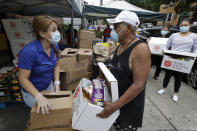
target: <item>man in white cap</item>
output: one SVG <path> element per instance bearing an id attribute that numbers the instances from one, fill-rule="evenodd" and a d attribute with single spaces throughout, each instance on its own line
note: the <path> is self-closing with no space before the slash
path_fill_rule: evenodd
<path id="1" fill-rule="evenodd" d="M 136 131 L 138 127 L 142 127 L 142 122 L 144 110 L 145 96 L 145 86 L 147 78 L 151 65 L 151 57 L 149 48 L 147 44 L 140 40 L 136 38 L 136 32 L 137 28 L 140 24 L 138 16 L 133 12 L 127 11 L 123 11 L 114 19 L 108 19 L 109 24 L 114 24 L 114 29 L 111 33 L 111 38 L 115 41 L 119 42 L 120 45 L 115 52 L 114 56 L 111 62 L 112 66 L 110 70 L 117 80 L 118 81 L 119 95 L 119 99 L 114 102 L 104 102 L 104 107 L 103 111 L 98 114 L 97 113 L 97 117 L 106 118 L 108 117 L 117 110 L 120 109 L 120 115 L 117 119 L 114 125 L 117 131 Z"/>

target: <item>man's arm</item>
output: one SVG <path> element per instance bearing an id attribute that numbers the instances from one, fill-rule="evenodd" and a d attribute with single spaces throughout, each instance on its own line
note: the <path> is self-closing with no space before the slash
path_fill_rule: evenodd
<path id="1" fill-rule="evenodd" d="M 145 43 L 138 45 L 135 49 L 133 53 L 133 56 L 130 56 L 130 61 L 132 66 L 133 72 L 133 83 L 121 97 L 115 102 L 105 102 L 104 105 L 104 109 L 101 113 L 97 114 L 98 117 L 105 118 L 109 117 L 110 115 L 118 109 L 122 107 L 126 104 L 133 100 L 140 92 L 144 89 L 148 74 L 150 70 L 151 65 L 151 61 L 150 50 L 147 44 Z"/>

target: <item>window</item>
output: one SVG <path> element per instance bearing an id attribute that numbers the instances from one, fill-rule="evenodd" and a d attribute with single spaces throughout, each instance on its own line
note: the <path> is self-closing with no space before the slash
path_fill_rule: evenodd
<path id="1" fill-rule="evenodd" d="M 166 18 L 166 22 L 169 23 L 171 23 L 173 17 L 173 13 L 168 13 Z"/>

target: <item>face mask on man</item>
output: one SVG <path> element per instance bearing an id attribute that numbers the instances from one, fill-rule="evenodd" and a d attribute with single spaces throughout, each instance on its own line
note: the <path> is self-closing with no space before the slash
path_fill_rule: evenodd
<path id="1" fill-rule="evenodd" d="M 119 39 L 118 34 L 122 32 L 126 27 L 125 27 L 120 31 L 118 33 L 114 30 L 111 31 L 110 36 L 113 41 L 119 42 Z"/>
<path id="2" fill-rule="evenodd" d="M 161 35 L 164 36 L 168 34 L 168 31 L 164 30 L 161 30 Z"/>
<path id="3" fill-rule="evenodd" d="M 59 31 L 54 31 L 56 32 L 52 32 L 51 35 L 51 39 L 48 40 L 53 44 L 58 43 L 59 42 L 61 38 L 60 33 Z"/>
<path id="4" fill-rule="evenodd" d="M 180 29 L 181 32 L 185 32 L 189 31 L 189 27 L 187 26 L 181 26 Z"/>

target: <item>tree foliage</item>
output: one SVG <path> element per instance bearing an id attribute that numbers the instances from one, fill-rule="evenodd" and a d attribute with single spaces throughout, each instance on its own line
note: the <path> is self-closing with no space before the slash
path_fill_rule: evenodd
<path id="1" fill-rule="evenodd" d="M 173 3 L 177 1 L 175 0 L 127 0 L 128 2 L 134 5 L 142 8 L 145 9 L 158 12 L 160 8 L 160 5 L 164 4 L 169 5 L 172 1 Z"/>
<path id="2" fill-rule="evenodd" d="M 191 4 L 195 2 L 197 2 L 196 0 L 179 0 L 179 3 L 178 1 L 175 7 L 175 11 L 179 14 L 183 12 L 197 11 L 196 10 L 196 8 L 191 8 Z"/>
<path id="3" fill-rule="evenodd" d="M 191 12 L 192 10 L 194 18 L 195 19 L 197 19 L 196 16 L 197 18 L 197 5 L 192 8 L 191 9 L 191 4 L 196 2 L 197 4 L 197 0 L 126 0 L 130 3 L 134 5 L 142 8 L 145 9 L 153 11 L 159 12 L 160 6 L 161 5 L 165 4 L 166 5 L 175 5 L 175 9 L 174 7 L 176 13 L 179 14 L 183 13 L 184 12 Z"/>

